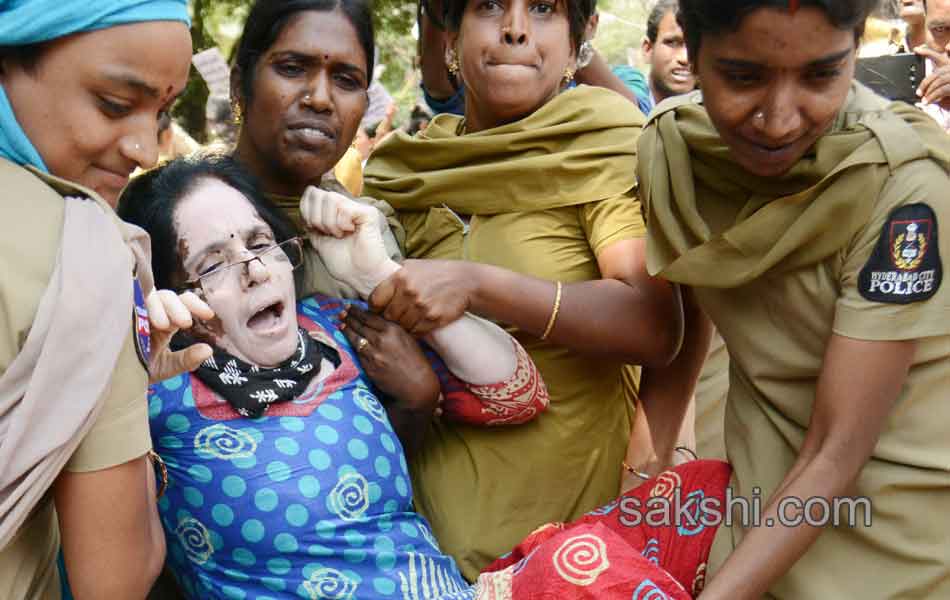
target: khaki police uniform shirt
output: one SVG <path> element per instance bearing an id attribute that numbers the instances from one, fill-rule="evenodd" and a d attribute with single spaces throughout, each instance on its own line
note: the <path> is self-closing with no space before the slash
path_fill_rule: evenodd
<path id="1" fill-rule="evenodd" d="M 898 168 L 882 190 L 870 221 L 841 251 L 820 263 L 788 273 L 766 275 L 742 287 L 728 290 L 697 289 L 698 297 L 728 345 L 732 363 L 725 429 L 727 452 L 737 474 L 732 481 L 734 494 L 754 498 L 753 488 L 760 488 L 763 508 L 794 462 L 810 421 L 825 348 L 832 333 L 861 340 L 917 340 L 917 350 L 909 373 L 871 458 L 860 475 L 852 494 L 870 498 L 872 527 L 863 526 L 865 512 L 858 511 L 859 527 L 827 527 L 814 545 L 772 589 L 768 597 L 792 600 L 818 598 L 950 598 L 950 434 L 950 283 L 944 280 L 933 297 L 904 304 L 869 300 L 859 292 L 859 274 L 870 261 L 884 277 L 874 276 L 869 287 L 898 296 L 894 283 L 882 290 L 887 272 L 896 272 L 893 261 L 885 266 L 870 257 L 883 234 L 888 251 L 901 252 L 896 234 L 906 234 L 909 222 L 891 223 L 890 214 L 898 208 L 923 202 L 933 210 L 936 222 L 925 243 L 917 243 L 916 253 L 937 253 L 944 262 L 950 255 L 950 204 L 947 200 L 948 176 L 931 161 L 918 160 Z M 720 528 L 711 559 L 712 572 L 743 536 L 740 527 Z M 912 270 L 902 289 L 922 293 L 936 281 L 925 265 Z M 839 517 L 847 517 L 848 508 L 841 508 Z M 920 222 L 920 234 L 926 231 L 926 223 Z"/>
<path id="2" fill-rule="evenodd" d="M 24 344 L 41 298 L 53 271 L 59 249 L 64 215 L 62 194 L 77 194 L 77 190 L 60 179 L 46 178 L 55 190 L 28 171 L 0 158 L 0 374 L 10 365 Z M 104 404 L 96 422 L 65 467 L 72 472 L 98 471 L 119 465 L 142 456 L 151 448 L 145 396 L 148 382 L 147 372 L 138 357 L 132 327 L 121 352 L 111 381 L 105 393 Z M 54 600 L 60 598 L 60 584 L 55 562 L 60 542 L 57 519 L 50 491 L 8 546 L 0 551 L 0 600 Z M 102 318 L 132 318 L 132 315 L 100 315 L 95 306 L 89 306 L 89 328 Z M 55 343 L 69 344 L 69 340 L 56 340 Z M 50 401 L 50 410 L 55 410 L 56 402 Z"/>

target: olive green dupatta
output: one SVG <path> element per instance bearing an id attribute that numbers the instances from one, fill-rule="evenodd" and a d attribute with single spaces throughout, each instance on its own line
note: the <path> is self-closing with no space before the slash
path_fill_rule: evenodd
<path id="1" fill-rule="evenodd" d="M 869 219 L 876 200 L 891 172 L 904 163 L 929 157 L 950 170 L 950 144 L 944 131 L 926 114 L 904 103 L 889 103 L 855 82 L 847 102 L 830 131 L 785 175 L 769 178 L 752 175 L 734 162 L 701 103 L 699 92 L 672 99 L 657 107 L 640 139 L 638 173 L 648 226 L 648 271 L 675 282 L 703 287 L 728 288 L 741 286 L 768 271 L 785 272 L 821 261 L 845 246 Z"/>
<path id="2" fill-rule="evenodd" d="M 560 94 L 532 114 L 518 121 L 480 132 L 463 134 L 464 122 L 460 116 L 439 114 L 424 131 L 413 137 L 401 132 L 392 134 L 375 150 L 364 172 L 364 193 L 387 201 L 400 211 L 420 211 L 444 205 L 464 214 L 485 215 L 556 208 L 607 199 L 629 191 L 635 186 L 636 142 L 644 122 L 643 115 L 627 100 L 608 89 L 580 86 Z"/>

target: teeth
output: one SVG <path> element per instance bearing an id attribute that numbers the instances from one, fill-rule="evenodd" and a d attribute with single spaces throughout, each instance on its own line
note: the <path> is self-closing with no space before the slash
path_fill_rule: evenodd
<path id="1" fill-rule="evenodd" d="M 319 136 L 329 138 L 329 136 L 323 131 L 311 128 L 303 128 L 299 130 L 306 135 L 311 136 Z"/>

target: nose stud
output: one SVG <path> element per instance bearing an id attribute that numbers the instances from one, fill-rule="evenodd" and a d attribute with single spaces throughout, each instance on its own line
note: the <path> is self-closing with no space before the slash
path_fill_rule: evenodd
<path id="1" fill-rule="evenodd" d="M 764 111 L 758 111 L 754 116 L 755 119 L 764 121 L 765 120 L 765 116 Z"/>
<path id="2" fill-rule="evenodd" d="M 134 146 L 135 151 L 137 152 L 141 150 L 141 144 L 137 143 L 135 143 Z"/>

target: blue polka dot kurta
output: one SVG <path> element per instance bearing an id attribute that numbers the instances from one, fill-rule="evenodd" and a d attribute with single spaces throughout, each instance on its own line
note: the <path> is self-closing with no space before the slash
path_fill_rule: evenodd
<path id="1" fill-rule="evenodd" d="M 383 408 L 358 363 L 355 353 L 338 329 L 339 301 L 316 297 L 298 303 L 298 321 L 316 338 L 337 348 L 343 361 L 334 373 L 292 402 L 273 405 L 261 419 L 244 419 L 192 375 L 180 376 L 153 386 L 149 399 L 151 431 L 155 447 L 168 466 L 170 486 L 158 505 L 168 544 L 168 561 L 188 597 L 261 600 L 283 598 L 383 599 L 470 598 L 474 596 L 452 559 L 441 552 L 426 521 L 413 510 L 411 485 L 403 450 Z"/>

